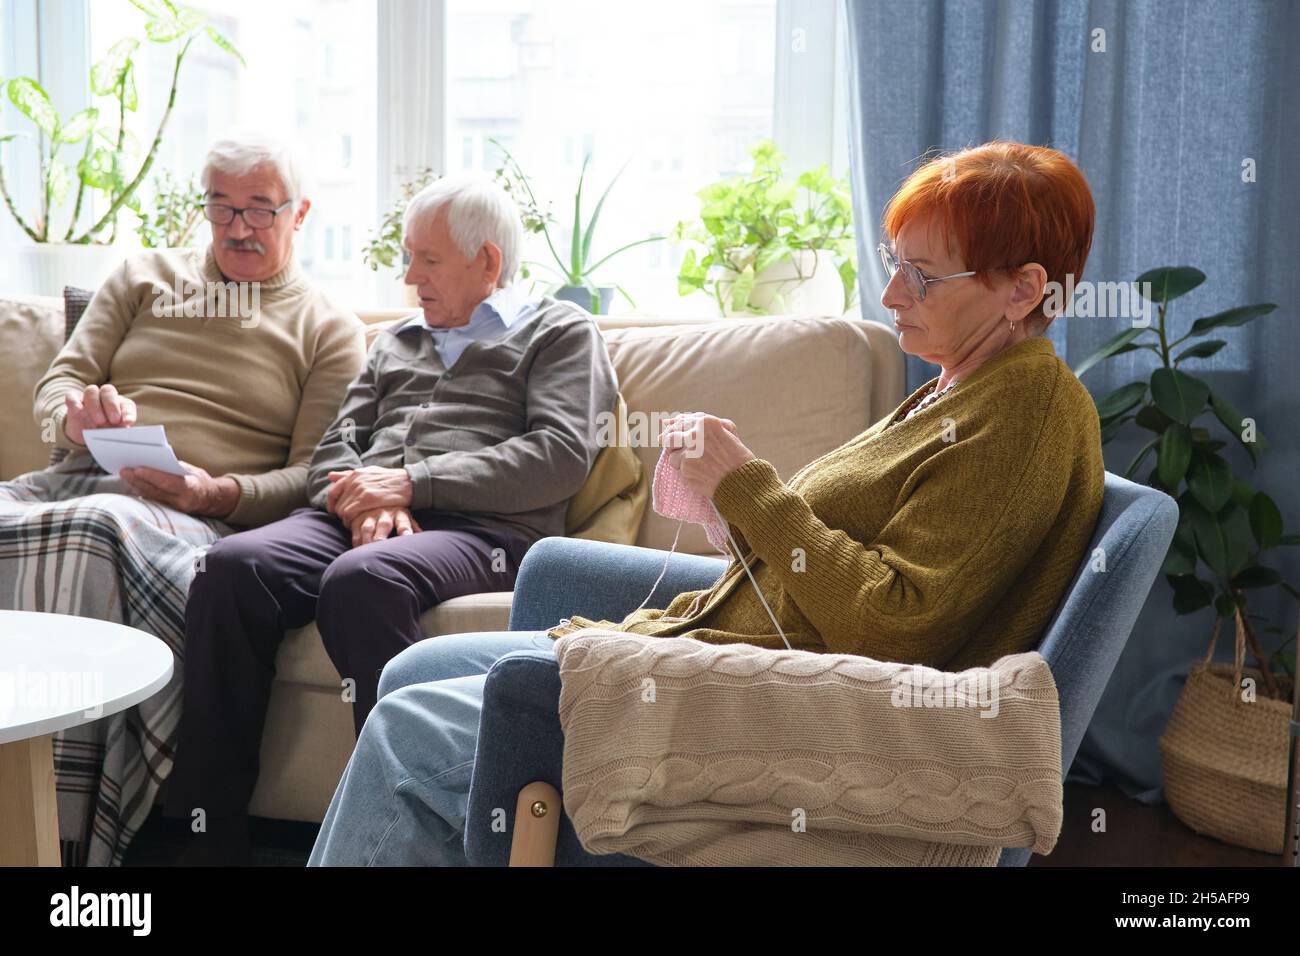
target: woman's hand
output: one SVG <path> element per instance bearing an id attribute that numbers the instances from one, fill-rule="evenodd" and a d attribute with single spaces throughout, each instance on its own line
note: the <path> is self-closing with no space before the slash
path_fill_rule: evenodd
<path id="1" fill-rule="evenodd" d="M 744 463 L 756 457 L 736 436 L 736 427 L 733 421 L 702 413 L 690 413 L 665 420 L 660 439 L 661 448 L 669 449 L 668 464 L 678 470 L 684 483 L 692 490 L 710 499 L 723 477 Z"/>
<path id="2" fill-rule="evenodd" d="M 84 446 L 84 429 L 128 427 L 135 424 L 137 415 L 136 404 L 131 400 L 119 395 L 113 384 L 106 384 L 102 386 L 93 385 L 86 387 L 80 396 L 70 393 L 65 396 L 67 413 L 64 424 L 64 433 L 70 441 Z"/>

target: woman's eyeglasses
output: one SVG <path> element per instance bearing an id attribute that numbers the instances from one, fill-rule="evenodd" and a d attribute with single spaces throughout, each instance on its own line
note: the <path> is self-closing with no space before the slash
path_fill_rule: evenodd
<path id="1" fill-rule="evenodd" d="M 925 299 L 927 286 L 931 283 L 976 275 L 976 271 L 968 271 L 932 278 L 924 276 L 916 266 L 907 260 L 899 260 L 884 242 L 877 247 L 889 281 L 897 272 L 902 271 L 907 289 L 918 302 Z"/>
<path id="2" fill-rule="evenodd" d="M 277 215 L 292 204 L 292 200 L 287 200 L 277 208 L 253 207 L 240 208 L 220 203 L 205 203 L 203 207 L 206 218 L 216 225 L 229 225 L 236 215 L 240 215 L 247 226 L 251 229 L 266 229 L 272 226 Z"/>

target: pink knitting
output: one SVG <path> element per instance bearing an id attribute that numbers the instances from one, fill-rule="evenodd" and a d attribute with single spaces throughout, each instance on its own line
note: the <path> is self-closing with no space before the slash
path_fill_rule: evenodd
<path id="1" fill-rule="evenodd" d="M 670 449 L 664 447 L 655 469 L 652 488 L 652 505 L 655 511 L 663 516 L 702 525 L 711 544 L 720 552 L 727 552 L 727 528 L 719 518 L 710 499 L 689 488 L 682 479 L 679 471 L 671 466 L 667 460 Z"/>

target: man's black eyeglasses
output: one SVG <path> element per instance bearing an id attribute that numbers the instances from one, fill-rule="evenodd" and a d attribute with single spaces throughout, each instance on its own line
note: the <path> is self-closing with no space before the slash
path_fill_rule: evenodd
<path id="1" fill-rule="evenodd" d="M 254 230 L 270 228 L 273 224 L 277 215 L 292 204 L 292 200 L 287 200 L 277 208 L 253 207 L 240 208 L 221 203 L 205 203 L 203 207 L 206 218 L 211 222 L 218 225 L 227 225 L 232 222 L 236 214 L 240 215 L 247 226 Z"/>

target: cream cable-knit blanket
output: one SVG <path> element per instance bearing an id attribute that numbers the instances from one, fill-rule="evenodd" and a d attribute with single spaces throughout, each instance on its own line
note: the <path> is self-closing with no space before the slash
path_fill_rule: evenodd
<path id="1" fill-rule="evenodd" d="M 595 854 L 623 853 L 660 865 L 806 865 L 995 866 L 1002 847 L 1029 847 L 1044 855 L 1054 847 L 1062 822 L 1060 711 L 1056 687 L 1046 662 L 1036 651 L 1004 656 L 989 667 L 949 672 L 852 656 L 722 645 L 585 628 L 555 642 L 562 684 L 559 714 L 564 733 L 563 802 L 584 848 Z"/>

